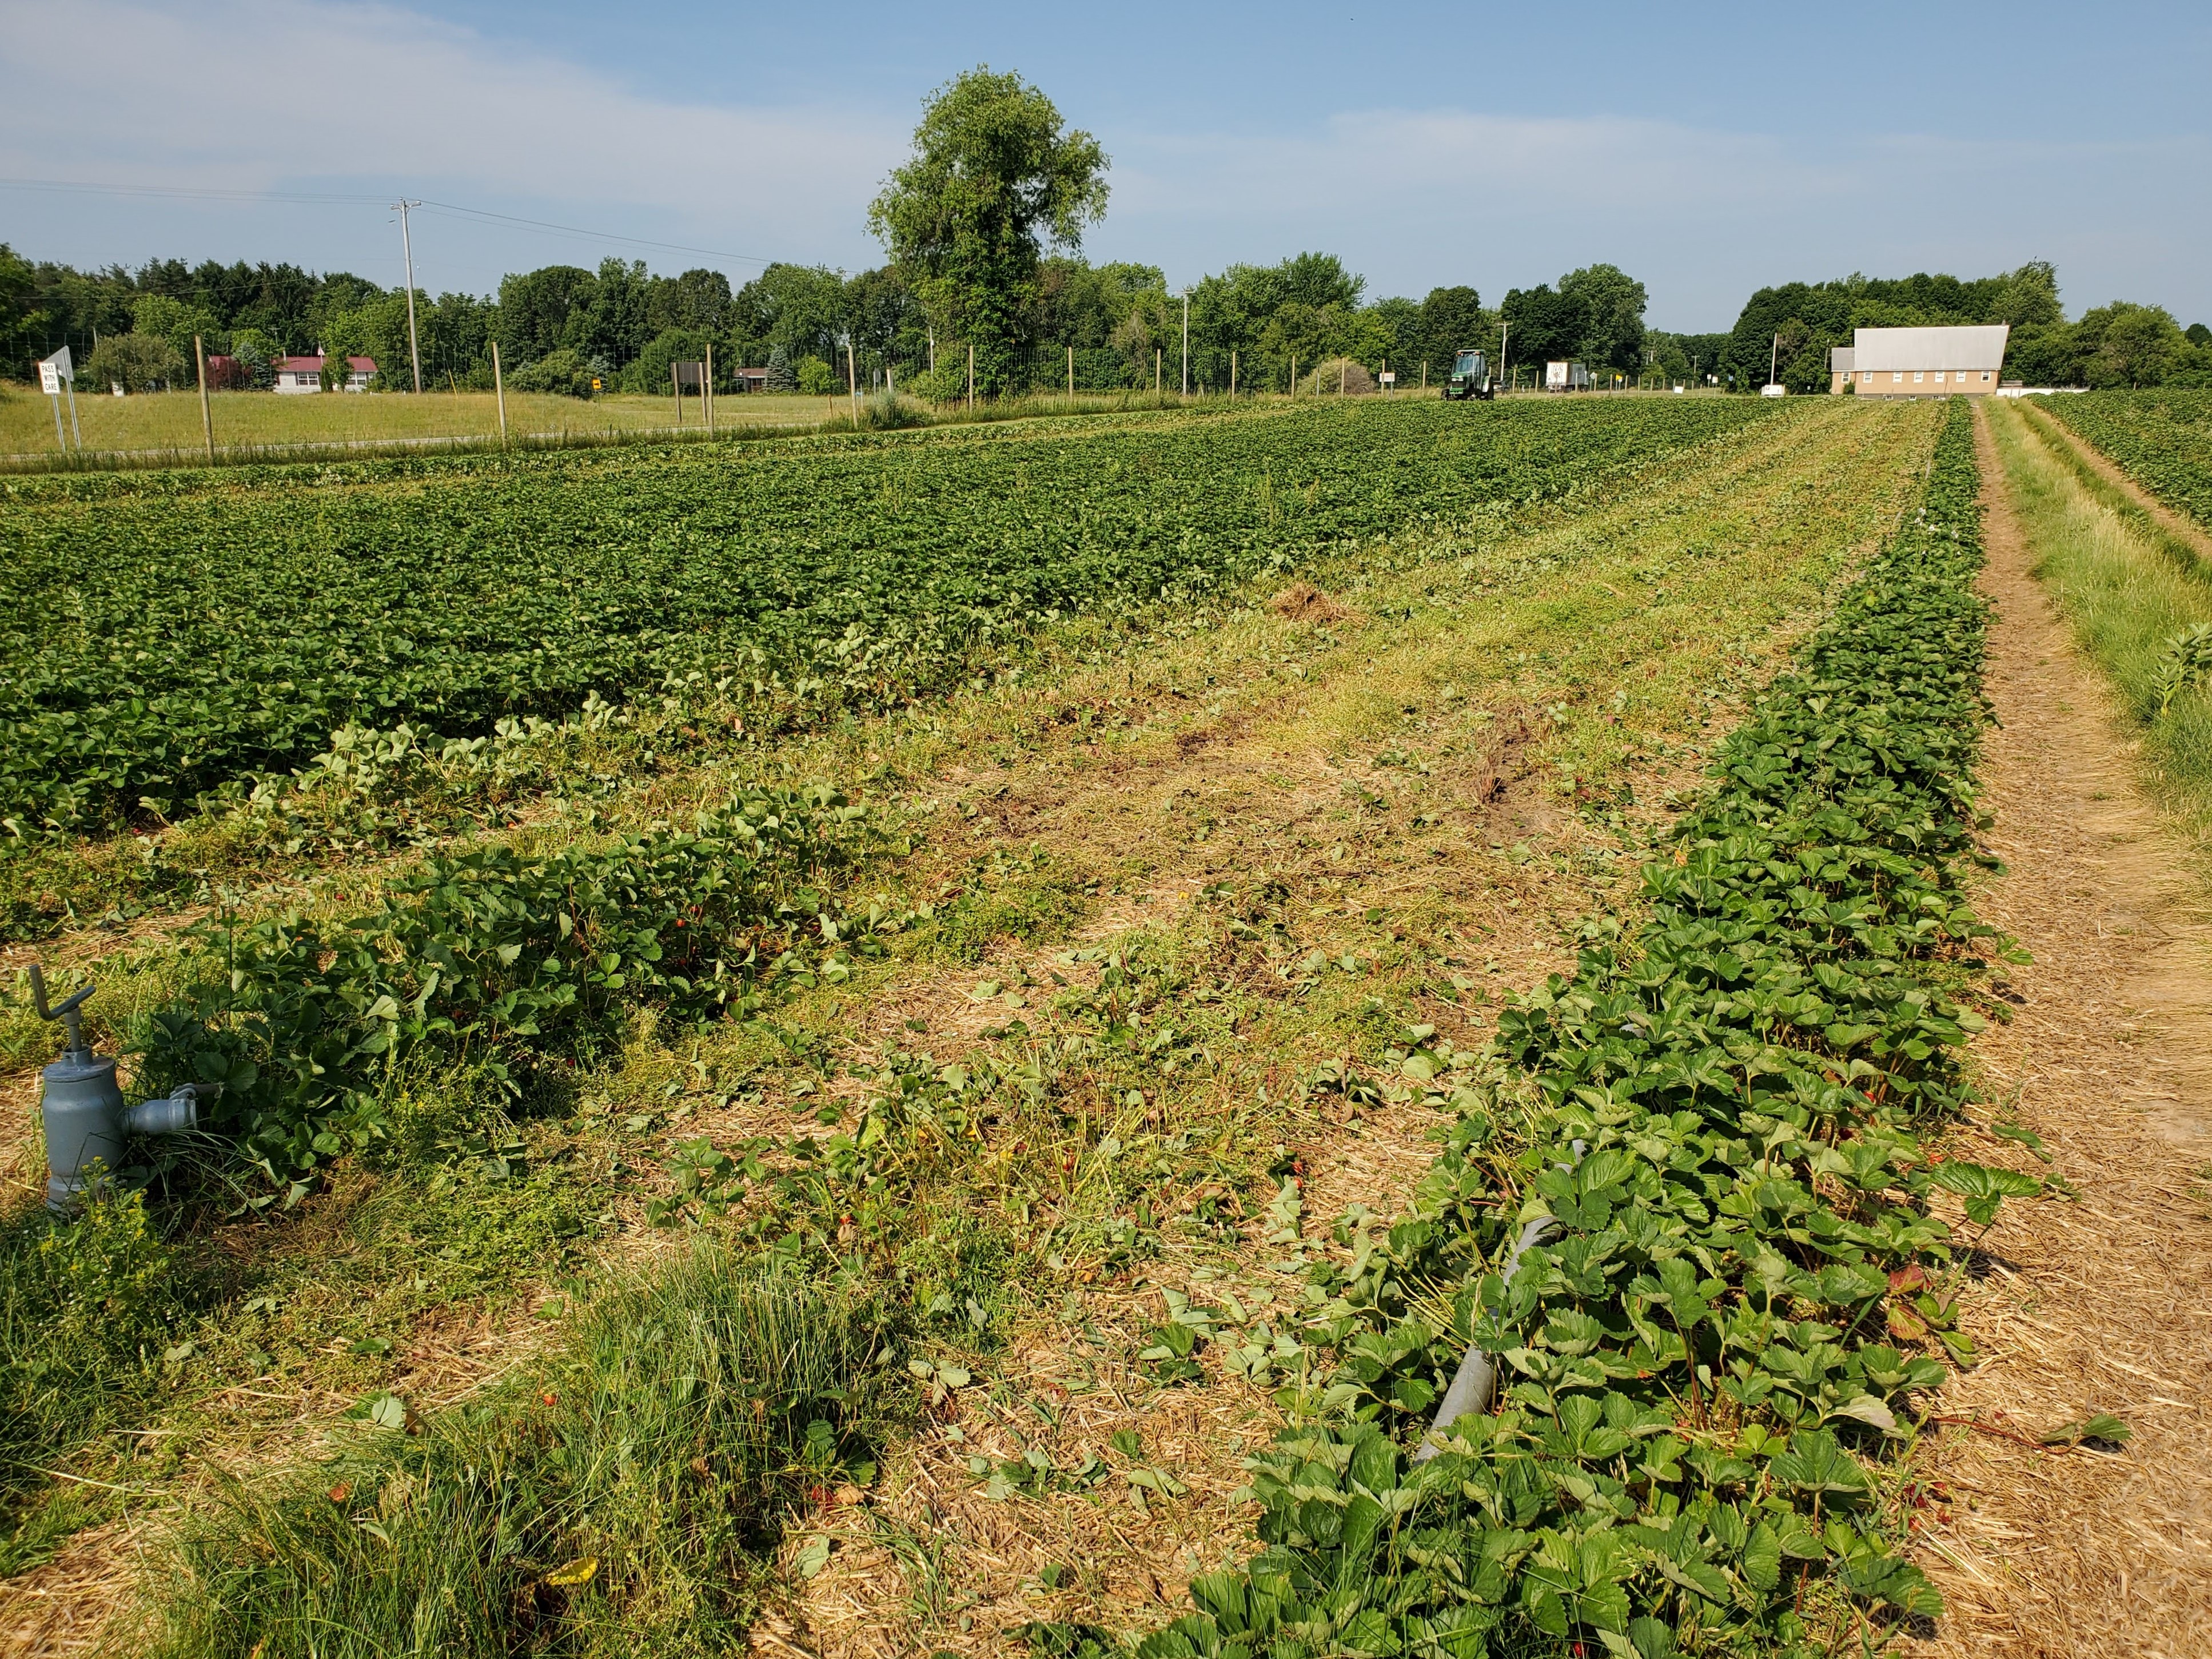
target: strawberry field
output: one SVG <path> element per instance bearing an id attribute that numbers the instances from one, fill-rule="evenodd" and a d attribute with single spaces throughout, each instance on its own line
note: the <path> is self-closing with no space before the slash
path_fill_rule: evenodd
<path id="1" fill-rule="evenodd" d="M 75 1589 L 147 1653 L 246 1656 L 325 1631 L 332 1653 L 999 1652 L 1176 1659 L 1863 1654 L 1943 1613 L 1905 1521 L 1939 1389 L 1977 1358 L 1958 1301 L 1982 1238 L 2047 1184 L 1954 1143 L 1978 1093 L 1966 1050 L 2017 951 L 1973 908 L 1984 621 L 1978 476 L 1964 406 L 1690 399 L 1322 407 L 702 450 L 39 483 L 9 498 L 15 640 L 46 641 L 8 689 L 18 857 L 99 860 L 119 823 L 135 858 L 228 858 L 204 901 L 130 939 L 63 929 L 135 1093 L 220 1082 L 204 1140 L 152 1159 L 82 1223 L 0 1230 L 0 1565 L 30 1582 L 129 1519 L 150 1541 Z M 483 777 L 413 738 L 357 765 L 401 721 L 450 738 L 590 708 L 544 738 L 507 818 L 438 817 L 438 789 Z M 45 1057 L 46 1031 L 11 1003 L 0 1031 L 19 1069 Z M 1437 1408 L 1472 1355 L 1496 1382 L 1445 1425 Z M 289 817 L 232 797 L 297 769 Z"/>
<path id="2" fill-rule="evenodd" d="M 1984 605 L 1970 586 L 1981 555 L 1970 414 L 1953 409 L 1921 510 L 1721 751 L 1718 789 L 1673 830 L 1674 854 L 1645 867 L 1651 915 L 1635 936 L 1597 946 L 1498 1021 L 1498 1051 L 1536 1082 L 1542 1109 L 1518 1134 L 1481 1110 L 1462 1115 L 1417 1203 L 1370 1257 L 1329 1284 L 1344 1420 L 1298 1427 L 1254 1466 L 1261 1551 L 1245 1569 L 1192 1583 L 1198 1611 L 1143 1642 L 1146 1659 L 1254 1653 L 1522 1651 L 1547 1635 L 1653 1659 L 1682 1651 L 1823 1652 L 1874 1614 L 1935 1614 L 1941 1598 L 1865 1524 L 1883 1448 L 1971 1348 L 1932 1290 L 1954 1269 L 1961 1239 L 1929 1212 L 1932 1190 L 1962 1194 L 1973 1228 L 2040 1182 L 1934 1154 L 1926 1142 L 1971 1096 L 1956 1064 L 1986 957 L 2009 948 L 1966 903 Z M 1474 1409 L 1442 1430 L 1430 1462 L 1409 1461 L 1461 1352 L 1490 1352 L 1505 1375 L 1498 1413 Z M 1505 1278 L 1506 1245 L 1528 1218 L 1554 1222 Z M 1046 1638 L 1068 1652 L 1101 1645 L 1080 1631 Z M 1425 1287 L 1456 1285 L 1446 1319 Z"/>
<path id="3" fill-rule="evenodd" d="M 2212 392 L 2163 388 L 2151 391 L 2102 392 L 2042 399 L 2042 407 L 2115 461 L 2153 494 L 2199 523 L 2212 527 Z"/>
<path id="4" fill-rule="evenodd" d="M 559 715 L 678 681 L 771 689 L 819 702 L 875 706 L 958 680 L 969 663 L 1056 617 L 1197 596 L 1333 549 L 1566 495 L 1618 469 L 1756 421 L 1753 405 L 1703 399 L 1598 410 L 1554 404 L 1468 412 L 1410 402 L 1391 410 L 1305 410 L 1260 419 L 1143 420 L 795 445 L 715 455 L 652 451 L 295 469 L 193 477 L 15 483 L 0 501 L 9 553 L 0 572 L 0 817 L 17 836 L 185 814 L 197 800 L 301 765 L 345 725 L 480 736 L 502 718 Z"/>

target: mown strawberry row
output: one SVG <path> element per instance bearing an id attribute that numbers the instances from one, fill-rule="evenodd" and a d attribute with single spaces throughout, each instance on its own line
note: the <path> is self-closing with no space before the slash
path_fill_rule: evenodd
<path id="1" fill-rule="evenodd" d="M 1923 504 L 1723 750 L 1719 787 L 1646 873 L 1652 915 L 1630 941 L 1601 945 L 1500 1020 L 1498 1049 L 1531 1078 L 1540 1101 L 1522 1129 L 1501 1131 L 1497 1111 L 1463 1115 L 1409 1213 L 1337 1281 L 1324 1318 L 1344 1364 L 1318 1410 L 1253 1466 L 1263 1549 L 1244 1567 L 1194 1581 L 1195 1611 L 1141 1642 L 1142 1659 L 1419 1653 L 1813 1654 L 1881 1623 L 1940 1609 L 1934 1588 L 1883 1540 L 1874 1462 L 1912 1429 L 1914 1399 L 1971 1355 L 1940 1290 L 1965 1250 L 1929 1201 L 1938 1187 L 1966 1195 L 1976 1222 L 2034 1182 L 1938 1158 L 1923 1143 L 1971 1097 L 1957 1055 L 1979 1020 L 1959 1000 L 1991 956 L 2011 949 L 1966 906 L 1961 875 L 1976 854 L 1970 771 L 1986 712 L 1979 685 L 1985 607 L 1972 586 L 1982 556 L 1970 416 L 1956 404 L 1939 440 Z M 1413 1460 L 1440 1393 L 1470 1344 L 1498 1357 L 1498 1409 L 1459 1417 L 1426 1461 Z M 1548 1213 L 1557 1228 L 1506 1280 L 1497 1269 L 1527 1222 Z M 1042 1646 L 1073 1652 L 1109 1638 L 1063 1626 L 1032 1632 Z"/>

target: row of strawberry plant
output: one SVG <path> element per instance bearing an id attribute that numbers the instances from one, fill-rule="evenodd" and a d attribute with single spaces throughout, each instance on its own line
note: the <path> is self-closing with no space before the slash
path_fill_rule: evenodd
<path id="1" fill-rule="evenodd" d="M 2099 392 L 2040 399 L 2041 407 L 2113 460 L 2151 493 L 2200 523 L 2212 527 L 2212 391 L 2171 389 Z"/>
<path id="2" fill-rule="evenodd" d="M 190 930 L 185 989 L 137 1034 L 140 1085 L 151 1094 L 183 1081 L 222 1085 L 214 1116 L 278 1188 L 384 1131 L 386 1103 L 397 1080 L 460 1065 L 511 1093 L 527 1089 L 547 1063 L 572 1064 L 617 1036 L 620 1016 L 642 1004 L 692 1018 L 749 1012 L 780 982 L 809 982 L 852 954 L 872 954 L 899 921 L 879 905 L 853 912 L 820 885 L 854 854 L 860 810 L 826 787 L 750 792 L 699 817 L 691 830 L 653 831 L 539 854 L 495 845 L 434 858 L 390 884 L 376 911 L 331 923 L 289 914 L 241 924 L 218 918 Z"/>
<path id="3" fill-rule="evenodd" d="M 81 500 L 57 489 L 0 497 L 0 824 L 14 836 L 82 830 L 153 812 L 179 816 L 200 796 L 304 765 L 340 727 L 412 726 L 430 737 L 481 736 L 503 719 L 554 717 L 676 680 L 787 701 L 878 703 L 957 682 L 990 648 L 1070 613 L 1114 613 L 1206 593 L 1318 552 L 1559 495 L 1759 417 L 1749 404 L 1692 402 L 1466 410 L 1428 405 L 943 433 L 737 448 L 586 452 L 378 470 L 292 468 Z"/>
<path id="4" fill-rule="evenodd" d="M 1497 1048 L 1535 1091 L 1524 1127 L 1502 1132 L 1495 1110 L 1462 1115 L 1410 1212 L 1334 1280 L 1322 1328 L 1343 1364 L 1315 1412 L 1252 1466 L 1263 1549 L 1246 1566 L 1194 1581 L 1194 1612 L 1141 1642 L 1143 1659 L 1561 1651 L 1808 1654 L 1941 1605 L 1932 1585 L 1884 1540 L 1870 1460 L 1913 1429 L 1915 1398 L 1972 1356 L 1941 1291 L 1966 1248 L 1929 1203 L 1938 1188 L 1966 1195 L 1971 1220 L 1985 1228 L 2004 1194 L 2035 1189 L 2028 1177 L 1942 1159 L 1924 1141 L 1971 1097 L 1958 1050 L 1980 1021 L 1961 1000 L 1991 956 L 2012 949 L 1967 908 L 1961 880 L 1976 852 L 1969 774 L 1986 712 L 1979 687 L 1985 609 L 1972 585 L 1982 556 L 1970 416 L 1959 404 L 1940 436 L 1922 505 L 1723 749 L 1715 793 L 1677 826 L 1674 853 L 1646 870 L 1651 917 L 1629 941 L 1592 942 L 1577 968 L 1501 1017 Z M 1469 1344 L 1494 1354 L 1504 1385 L 1495 1411 L 1462 1415 L 1437 1438 L 1428 1416 Z M 1503 1278 L 1506 1247 L 1532 1218 L 1549 1215 L 1557 1230 Z M 1042 1646 L 1075 1650 L 1103 1638 L 1064 1627 L 1034 1632 Z"/>

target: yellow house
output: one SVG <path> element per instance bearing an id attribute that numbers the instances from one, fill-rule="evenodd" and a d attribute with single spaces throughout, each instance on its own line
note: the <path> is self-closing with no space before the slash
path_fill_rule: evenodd
<path id="1" fill-rule="evenodd" d="M 1929 397 L 1992 394 L 1997 389 L 2008 331 L 2008 325 L 1857 329 L 1852 347 L 1831 349 L 1832 392 L 1841 392 L 1848 387 L 1862 397 Z"/>

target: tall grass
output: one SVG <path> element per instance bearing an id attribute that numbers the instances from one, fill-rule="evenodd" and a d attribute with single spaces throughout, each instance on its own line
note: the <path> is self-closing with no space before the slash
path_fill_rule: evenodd
<path id="1" fill-rule="evenodd" d="M 2014 502 L 2033 557 L 2033 574 L 2050 588 L 2083 648 L 2112 679 L 2141 736 L 2154 781 L 2200 835 L 2212 829 L 2212 687 L 2200 681 L 2185 690 L 2165 708 L 2160 672 L 2182 635 L 2212 620 L 2212 573 L 2180 539 L 2163 530 L 2068 449 L 2056 428 L 2014 407 L 1991 407 L 1988 412 Z"/>
<path id="2" fill-rule="evenodd" d="M 93 1202 L 79 1218 L 59 1223 L 40 1208 L 19 1208 L 0 1224 L 0 1512 L 12 1511 L 25 1496 L 46 1486 L 46 1465 L 68 1460 L 90 1437 L 137 1419 L 164 1388 L 164 1354 L 196 1294 L 198 1285 L 154 1232 L 140 1194 L 130 1192 Z M 0 1574 L 11 1573 L 42 1557 L 49 1542 L 44 1522 L 34 1516 L 0 1538 Z"/>
<path id="3" fill-rule="evenodd" d="M 588 1311 L 563 1349 L 483 1399 L 393 1427 L 367 1423 L 332 1460 L 279 1480 L 228 1481 L 177 1528 L 164 1569 L 149 1576 L 150 1603 L 134 1650 L 169 1659 L 246 1659 L 252 1654 L 359 1659 L 398 1655 L 507 1656 L 521 1652 L 633 1656 L 708 1654 L 741 1650 L 763 1547 L 771 1543 L 790 1499 L 866 1456 L 878 1357 L 868 1323 L 802 1282 L 745 1271 L 722 1249 L 705 1245 L 685 1261 L 634 1281 Z"/>
<path id="4" fill-rule="evenodd" d="M 226 394 L 215 403 L 215 466 L 253 465 L 429 454 L 473 454 L 651 445 L 742 442 L 835 433 L 1183 409 L 1215 410 L 1290 401 L 1279 398 L 1131 392 L 1044 392 L 933 405 L 902 394 L 869 393 L 855 404 L 845 396 L 792 398 L 757 393 L 717 399 L 717 422 L 711 434 L 689 409 L 684 427 L 671 425 L 667 401 L 632 398 L 580 403 L 560 397 L 532 396 L 526 409 L 516 408 L 521 394 L 510 394 L 510 437 L 501 439 L 487 396 L 463 393 L 453 413 L 447 396 L 329 398 L 328 402 L 389 416 L 344 422 L 321 418 L 323 400 L 264 393 Z M 191 403 L 189 430 L 174 409 L 104 433 L 95 422 L 85 448 L 57 449 L 20 419 L 21 392 L 0 392 L 0 475 L 90 472 L 198 468 L 210 465 L 198 422 L 198 403 L 181 393 L 144 394 L 125 404 Z"/>

